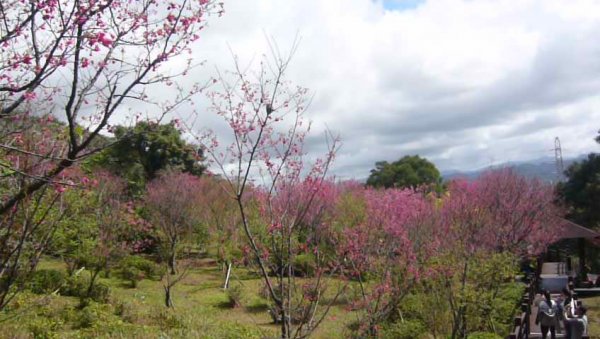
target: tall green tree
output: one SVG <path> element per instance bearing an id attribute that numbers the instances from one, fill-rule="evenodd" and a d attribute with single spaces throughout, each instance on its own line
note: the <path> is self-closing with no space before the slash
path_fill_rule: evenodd
<path id="1" fill-rule="evenodd" d="M 159 172 L 167 169 L 179 171 L 197 176 L 201 175 L 205 168 L 201 163 L 202 153 L 198 147 L 185 141 L 173 122 L 166 124 L 160 124 L 149 122 L 139 122 L 133 127 L 116 126 L 114 133 L 117 142 L 90 161 L 91 165 L 98 165 L 124 178 L 128 181 L 130 189 L 135 192 L 141 192 L 145 186 L 145 183 L 156 178 Z"/>
<path id="2" fill-rule="evenodd" d="M 569 207 L 569 211 L 568 218 L 586 227 L 595 228 L 600 227 L 600 187 L 600 153 L 590 153 L 587 159 L 575 163 L 568 168 L 565 173 L 567 180 L 566 182 L 559 184 L 559 192 Z M 595 140 L 600 144 L 600 131 Z"/>
<path id="3" fill-rule="evenodd" d="M 415 155 L 413 156 L 406 156 L 392 163 L 385 161 L 376 162 L 374 170 L 373 168 L 367 181 L 367 185 L 375 187 L 382 187 L 386 188 L 395 187 L 403 188 L 408 187 L 418 187 L 424 185 L 431 185 L 439 188 L 441 181 L 440 173 L 433 163 L 424 158 Z"/>

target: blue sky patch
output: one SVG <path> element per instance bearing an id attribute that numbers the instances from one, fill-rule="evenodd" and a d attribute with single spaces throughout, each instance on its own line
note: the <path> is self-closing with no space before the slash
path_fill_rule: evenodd
<path id="1" fill-rule="evenodd" d="M 383 0 L 383 5 L 385 9 L 390 10 L 397 10 L 402 11 L 415 9 L 425 2 L 425 0 Z"/>

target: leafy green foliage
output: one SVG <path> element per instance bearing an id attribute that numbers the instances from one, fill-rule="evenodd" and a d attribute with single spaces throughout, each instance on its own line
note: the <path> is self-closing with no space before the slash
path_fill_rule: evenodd
<path id="1" fill-rule="evenodd" d="M 132 127 L 117 126 L 114 133 L 118 142 L 98 155 L 88 161 L 88 167 L 98 166 L 109 170 L 113 173 L 119 175 L 127 180 L 129 186 L 133 193 L 140 193 L 147 182 L 157 177 L 160 171 L 169 169 L 177 170 L 199 176 L 206 169 L 199 163 L 202 159 L 202 153 L 197 146 L 189 144 L 182 139 L 181 133 L 176 127 L 174 123 L 160 124 L 145 122 L 139 122 L 136 126 Z"/>
<path id="2" fill-rule="evenodd" d="M 58 331 L 60 330 L 63 325 L 63 323 L 59 320 L 42 317 L 37 317 L 28 324 L 28 328 L 34 339 L 49 339 L 60 338 Z"/>
<path id="3" fill-rule="evenodd" d="M 425 334 L 427 330 L 424 324 L 417 320 L 407 320 L 399 322 L 386 325 L 381 332 L 380 337 L 386 339 L 415 339 L 420 337 Z"/>
<path id="4" fill-rule="evenodd" d="M 367 182 L 368 186 L 390 188 L 392 187 L 405 188 L 411 187 L 413 188 L 425 185 L 432 185 L 439 190 L 441 183 L 441 178 L 440 173 L 433 163 L 424 158 L 415 155 L 413 156 L 406 156 L 392 163 L 385 161 L 380 161 L 375 164 L 376 168 L 372 170 Z"/>
<path id="5" fill-rule="evenodd" d="M 43 269 L 35 271 L 31 279 L 28 283 L 28 287 L 33 293 L 40 294 L 48 294 L 60 289 L 64 285 L 66 277 L 64 273 L 60 271 L 52 269 Z"/>
<path id="6" fill-rule="evenodd" d="M 132 288 L 136 288 L 138 282 L 146 278 L 157 279 L 161 277 L 163 273 L 160 266 L 153 262 L 140 256 L 127 256 L 120 261 L 116 272 L 119 277 L 130 282 Z"/>
<path id="7" fill-rule="evenodd" d="M 90 286 L 89 278 L 77 276 L 68 277 L 65 286 L 61 290 L 61 294 L 68 296 L 78 297 L 80 300 L 82 305 L 86 305 L 91 300 L 101 303 L 105 303 L 109 301 L 110 293 L 110 287 L 104 283 L 100 282 L 96 282 Z"/>
<path id="8" fill-rule="evenodd" d="M 79 311 L 77 319 L 77 328 L 86 328 L 104 326 L 112 320 L 112 311 L 110 305 L 96 303 L 92 302 Z"/>
<path id="9" fill-rule="evenodd" d="M 316 268 L 316 264 L 313 256 L 309 254 L 298 254 L 294 259 L 294 263 L 293 267 L 294 269 L 294 273 L 299 276 L 314 276 Z"/>
<path id="10" fill-rule="evenodd" d="M 585 161 L 577 162 L 570 166 L 565 173 L 567 177 L 567 182 L 559 184 L 559 190 L 564 200 L 570 207 L 568 218 L 584 226 L 588 227 L 595 228 L 600 226 L 600 209 L 597 207 L 600 206 L 600 154 L 595 153 L 591 153 Z"/>
<path id="11" fill-rule="evenodd" d="M 458 311 L 463 306 L 466 321 L 465 330 L 470 339 L 473 334 L 477 337 L 478 333 L 491 333 L 501 337 L 507 335 L 511 328 L 513 318 L 524 290 L 524 284 L 514 282 L 515 270 L 515 257 L 507 253 L 487 254 L 481 253 L 471 258 L 465 284 L 463 289 L 460 273 L 450 277 L 443 276 L 423 281 L 412 288 L 411 293 L 405 297 L 398 307 L 398 316 L 391 320 L 396 323 L 408 320 L 419 321 L 424 325 L 428 332 L 438 337 L 443 337 L 450 334 L 454 313 Z M 438 264 L 447 267 L 452 262 L 440 260 Z"/>

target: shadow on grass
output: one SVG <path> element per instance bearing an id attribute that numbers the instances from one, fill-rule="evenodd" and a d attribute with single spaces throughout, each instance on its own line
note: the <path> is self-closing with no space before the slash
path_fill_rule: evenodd
<path id="1" fill-rule="evenodd" d="M 220 309 L 231 310 L 236 309 L 240 309 L 242 308 L 239 304 L 236 306 L 230 301 L 220 301 L 214 306 Z M 247 311 L 247 308 L 246 309 Z"/>
<path id="2" fill-rule="evenodd" d="M 346 306 L 350 305 L 351 301 L 346 298 L 342 296 L 341 296 L 336 299 L 330 298 L 323 298 L 322 303 L 320 304 L 334 307 L 339 307 Z"/>
<path id="3" fill-rule="evenodd" d="M 248 313 L 252 313 L 254 314 L 266 312 L 268 311 L 268 305 L 265 303 L 256 303 L 245 307 L 245 309 Z"/>

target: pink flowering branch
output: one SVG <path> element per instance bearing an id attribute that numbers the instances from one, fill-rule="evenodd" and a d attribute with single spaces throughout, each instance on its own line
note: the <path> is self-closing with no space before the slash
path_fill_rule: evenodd
<path id="1" fill-rule="evenodd" d="M 0 122 L 17 132 L 21 121 L 35 111 L 37 117 L 42 113 L 55 115 L 67 124 L 66 139 L 55 135 L 52 144 L 56 146 L 52 156 L 44 158 L 44 152 L 14 144 L 10 139 L 2 138 L 0 142 L 5 150 L 11 147 L 20 149 L 20 153 L 36 153 L 45 170 L 40 173 L 29 173 L 28 179 L 19 189 L 4 197 L 0 205 L 0 214 L 6 213 L 19 201 L 39 189 L 83 157 L 98 151 L 94 141 L 102 131 L 110 131 L 110 120 L 126 102 L 136 100 L 155 107 L 158 119 L 173 112 L 176 108 L 204 90 L 208 84 L 195 84 L 189 89 L 177 84 L 177 80 L 195 66 L 190 58 L 179 71 L 169 74 L 163 72 L 163 65 L 190 52 L 200 30 L 205 27 L 208 14 L 223 14 L 222 4 L 209 1 L 197 1 L 183 0 L 172 2 L 150 0 L 130 1 L 98 0 L 46 0 L 33 2 L 17 1 L 3 2 L 0 12 L 0 80 Z M 146 91 L 164 85 L 173 86 L 179 91 L 171 100 L 161 101 L 150 98 Z M 14 160 L 13 151 L 8 151 L 9 160 Z M 16 162 L 6 162 L 16 169 Z M 22 165 L 18 171 L 24 172 Z"/>
<path id="2" fill-rule="evenodd" d="M 235 71 L 227 75 L 220 74 L 218 78 L 223 90 L 209 93 L 213 111 L 224 119 L 231 131 L 233 141 L 225 146 L 211 131 L 198 136 L 199 142 L 204 145 L 210 164 L 222 174 L 226 191 L 236 202 L 242 228 L 271 300 L 274 304 L 273 317 L 281 326 L 281 335 L 286 338 L 304 337 L 311 333 L 322 320 L 328 309 L 318 313 L 318 308 L 325 285 L 325 264 L 333 264 L 333 258 L 326 259 L 320 248 L 321 244 L 316 240 L 320 231 L 326 228 L 321 222 L 334 194 L 328 194 L 330 185 L 326 176 L 340 142 L 335 136 L 326 155 L 309 165 L 304 159 L 303 143 L 311 125 L 304 121 L 303 115 L 308 105 L 306 88 L 292 87 L 284 78 L 293 53 L 284 58 L 274 52 L 274 64 L 262 63 L 255 80 L 242 70 L 237 61 Z M 301 250 L 309 252 L 315 259 L 317 267 L 311 285 L 303 289 L 307 293 L 298 298 L 295 279 L 294 260 Z M 300 230 L 307 230 L 311 237 L 302 250 L 297 238 Z M 251 210 L 257 203 L 259 211 L 260 220 L 250 219 Z M 258 178 L 262 178 L 262 185 L 253 184 Z M 275 278 L 270 278 L 269 272 L 275 273 Z M 336 272 L 335 268 L 328 273 Z"/>

